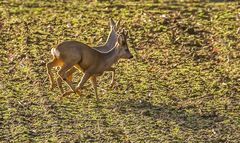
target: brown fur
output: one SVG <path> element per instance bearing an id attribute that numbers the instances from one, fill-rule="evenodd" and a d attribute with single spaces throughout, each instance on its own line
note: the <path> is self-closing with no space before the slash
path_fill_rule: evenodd
<path id="1" fill-rule="evenodd" d="M 58 74 L 61 78 L 67 82 L 72 91 L 76 92 L 79 94 L 78 89 L 81 89 L 86 81 L 90 78 L 94 89 L 97 100 L 98 100 L 97 89 L 96 76 L 102 75 L 101 74 L 105 71 L 113 71 L 114 69 L 110 67 L 121 58 L 123 58 L 128 59 L 133 57 L 128 48 L 127 41 L 127 32 L 123 31 L 118 37 L 118 40 L 114 48 L 108 52 L 104 53 L 96 50 L 80 42 L 74 41 L 67 41 L 63 42 L 57 46 L 55 52 L 52 52 L 54 57 L 53 61 L 48 63 L 47 66 L 47 70 L 50 80 L 52 87 L 53 85 L 53 74 L 51 73 L 51 69 L 56 66 L 60 66 L 61 68 L 58 72 Z M 81 80 L 76 89 L 73 87 L 72 83 L 68 77 L 67 72 L 69 70 L 74 66 L 80 69 L 84 74 Z M 63 94 L 64 95 L 70 93 L 71 91 Z M 60 89 L 62 93 L 62 91 L 64 90 Z"/>
<path id="2" fill-rule="evenodd" d="M 120 20 L 116 23 L 115 22 L 111 17 L 109 20 L 110 27 L 110 31 L 108 37 L 106 41 L 103 45 L 101 45 L 94 47 L 93 48 L 99 51 L 104 52 L 110 51 L 115 45 L 115 44 L 117 40 L 117 34 L 118 36 L 117 32 L 119 28 Z M 71 82 L 72 80 L 72 76 L 75 71 L 77 71 L 77 70 L 74 66 L 72 69 L 67 71 L 67 77 Z M 111 86 L 113 86 L 115 82 L 115 72 L 114 68 L 110 68 L 113 70 L 111 70 L 112 74 Z M 59 89 L 60 89 L 62 93 L 63 92 L 62 85 L 62 81 L 60 77 L 58 77 L 57 81 Z M 51 50 L 51 54 L 52 53 L 57 51 L 54 50 L 55 48 Z"/>

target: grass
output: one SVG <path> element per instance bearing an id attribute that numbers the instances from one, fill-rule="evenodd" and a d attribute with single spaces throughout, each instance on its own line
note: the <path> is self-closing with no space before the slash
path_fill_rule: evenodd
<path id="1" fill-rule="evenodd" d="M 238 9 L 240 4 L 236 2 L 226 2 L 170 1 L 151 2 L 147 1 L 138 2 L 134 1 L 125 2 L 117 1 L 110 2 L 104 1 L 100 2 L 94 1 L 83 2 L 75 0 L 71 1 L 30 1 L 11 0 L 0 2 L 0 89 L 0 142 L 7 142 L 217 142 L 238 142 L 240 135 L 240 47 L 238 30 L 240 17 Z M 99 78 L 99 91 L 101 102 L 97 107 L 95 96 L 88 82 L 81 98 L 72 93 L 69 97 L 60 98 L 60 93 L 58 89 L 50 90 L 46 72 L 45 64 L 51 59 L 50 50 L 62 41 L 72 39 L 77 40 L 92 46 L 97 44 L 102 37 L 104 42 L 109 31 L 108 20 L 110 16 L 125 23 L 121 26 L 130 30 L 129 46 L 135 58 L 131 60 L 121 60 L 117 66 L 116 74 L 117 84 L 113 89 L 109 87 L 110 79 L 110 73 L 105 74 Z M 77 73 L 74 79 L 76 85 L 80 78 L 81 74 Z"/>

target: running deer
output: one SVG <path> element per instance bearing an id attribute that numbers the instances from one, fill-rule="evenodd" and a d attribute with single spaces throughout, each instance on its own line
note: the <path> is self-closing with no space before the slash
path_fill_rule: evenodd
<path id="1" fill-rule="evenodd" d="M 90 78 L 96 97 L 98 103 L 99 100 L 97 90 L 97 84 L 96 77 L 102 75 L 104 71 L 112 71 L 114 70 L 111 66 L 115 63 L 120 59 L 130 59 L 134 57 L 130 52 L 128 48 L 127 39 L 128 33 L 124 30 L 117 36 L 117 41 L 114 47 L 110 51 L 106 52 L 101 52 L 86 45 L 80 42 L 76 41 L 67 41 L 63 42 L 56 47 L 58 48 L 52 48 L 51 52 L 54 58 L 51 62 L 47 63 L 47 72 L 49 76 L 51 84 L 53 83 L 53 75 L 51 69 L 56 66 L 61 66 L 60 70 L 58 71 L 58 75 L 67 83 L 71 90 L 64 93 L 63 96 L 72 92 L 78 93 L 80 95 L 79 89 L 81 89 L 86 81 Z M 80 69 L 84 73 L 81 80 L 76 88 L 74 88 L 72 83 L 67 77 L 66 72 L 73 67 Z"/>
<path id="2" fill-rule="evenodd" d="M 111 17 L 109 20 L 110 27 L 110 31 L 107 39 L 105 43 L 102 45 L 97 46 L 93 47 L 95 49 L 102 52 L 106 52 L 111 50 L 115 45 L 117 41 L 117 34 L 118 36 L 117 31 L 119 30 L 120 20 L 116 23 L 115 22 Z M 78 70 L 74 67 L 72 68 L 68 71 L 67 72 L 67 77 L 69 81 L 72 81 L 72 76 L 75 71 L 77 71 Z M 63 94 L 62 81 L 62 80 L 59 76 L 57 79 L 57 84 L 62 94 Z M 115 70 L 112 70 L 112 77 L 110 85 L 113 86 L 115 82 Z M 51 84 L 51 90 L 55 85 L 56 84 Z"/>

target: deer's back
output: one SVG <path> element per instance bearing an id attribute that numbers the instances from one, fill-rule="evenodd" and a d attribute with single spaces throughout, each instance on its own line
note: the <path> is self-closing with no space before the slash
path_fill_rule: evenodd
<path id="1" fill-rule="evenodd" d="M 101 54 L 87 45 L 83 43 L 76 41 L 66 41 L 64 42 L 63 42 L 57 46 L 57 50 L 59 51 L 60 55 L 60 57 L 59 58 L 63 60 L 65 62 L 72 62 L 76 63 L 84 70 L 88 69 L 90 66 L 94 66 L 99 60 L 100 57 L 101 59 Z"/>

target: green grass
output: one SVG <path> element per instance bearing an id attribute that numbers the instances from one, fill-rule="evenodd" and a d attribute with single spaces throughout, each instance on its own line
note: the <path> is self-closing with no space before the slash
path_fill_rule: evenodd
<path id="1" fill-rule="evenodd" d="M 0 2 L 0 108 L 0 142 L 216 142 L 238 142 L 240 138 L 240 37 L 237 33 L 239 26 L 239 3 L 233 2 L 201 2 L 185 1 L 179 2 L 169 1 L 151 2 L 145 1 L 139 2 L 131 1 L 127 2 L 115 1 L 111 3 L 105 1 L 101 2 L 63 1 L 52 1 L 13 0 Z M 98 108 L 94 93 L 88 81 L 82 97 L 72 94 L 61 99 L 59 89 L 50 90 L 45 65 L 51 58 L 50 50 L 62 41 L 71 39 L 80 41 L 92 46 L 96 45 L 102 37 L 104 42 L 109 31 L 108 20 L 110 16 L 125 23 L 121 26 L 130 30 L 129 46 L 135 58 L 131 60 L 121 60 L 117 66 L 116 79 L 118 84 L 113 89 L 109 87 L 110 79 L 110 72 L 98 78 L 99 86 L 100 103 Z M 76 73 L 74 80 L 76 85 L 82 74 Z"/>

